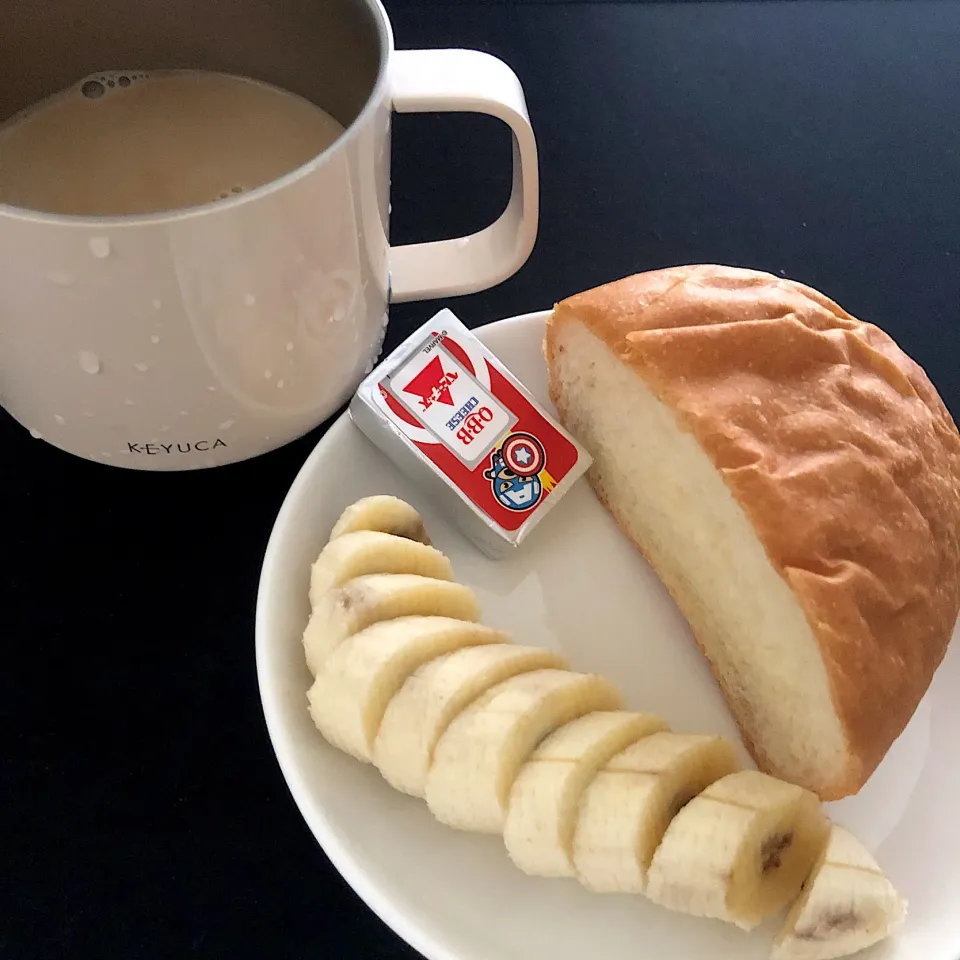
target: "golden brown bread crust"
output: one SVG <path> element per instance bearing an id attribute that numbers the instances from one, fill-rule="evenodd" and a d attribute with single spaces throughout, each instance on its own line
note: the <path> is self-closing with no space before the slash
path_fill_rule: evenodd
<path id="1" fill-rule="evenodd" d="M 856 320 L 823 295 L 799 283 L 748 270 L 700 264 L 640 274 L 579 294 L 558 304 L 547 328 L 546 349 L 551 372 L 557 325 L 577 318 L 635 371 L 698 440 L 753 525 L 773 565 L 794 592 L 820 645 L 838 716 L 847 733 L 852 761 L 847 779 L 830 794 L 839 797 L 860 788 L 912 716 L 946 650 L 960 607 L 960 434 L 925 372 L 876 327 Z M 550 379 L 555 403 L 559 387 Z"/>

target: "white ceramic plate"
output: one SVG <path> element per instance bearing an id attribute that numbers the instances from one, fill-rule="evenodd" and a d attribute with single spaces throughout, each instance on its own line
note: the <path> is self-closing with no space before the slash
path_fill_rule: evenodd
<path id="1" fill-rule="evenodd" d="M 577 484 L 513 559 L 489 562 L 437 515 L 423 496 L 343 416 L 322 438 L 294 483 L 278 517 L 264 561 L 257 611 L 257 662 L 265 717 L 282 770 L 301 812 L 327 855 L 360 896 L 392 929 L 431 960 L 753 960 L 767 956 L 775 923 L 747 935 L 720 922 L 671 914 L 635 896 L 589 894 L 574 881 L 531 878 L 514 869 L 497 838 L 456 832 L 434 821 L 422 802 L 392 790 L 375 771 L 328 746 L 312 726 L 304 699 L 309 683 L 299 639 L 308 616 L 308 571 L 343 507 L 365 494 L 392 493 L 408 500 L 423 513 L 435 544 L 452 558 L 459 579 L 478 591 L 487 624 L 509 630 L 518 641 L 563 650 L 575 669 L 602 673 L 620 684 L 630 707 L 663 715 L 675 730 L 738 736 L 720 695 L 675 606 L 655 576 L 598 505 L 585 481 Z M 960 646 L 955 642 L 926 699 L 873 778 L 858 796 L 830 806 L 829 813 L 868 844 L 911 905 L 904 933 L 869 953 L 871 960 L 957 960 L 960 955 L 960 747 L 951 745 L 960 733 Z M 542 401 L 547 399 L 541 345 L 545 313 L 490 324 L 480 332 L 483 340 Z"/>

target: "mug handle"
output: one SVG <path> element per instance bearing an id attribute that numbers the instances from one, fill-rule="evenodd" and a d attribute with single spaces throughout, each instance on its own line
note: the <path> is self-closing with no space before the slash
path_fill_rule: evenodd
<path id="1" fill-rule="evenodd" d="M 513 132 L 513 181 L 510 199 L 502 215 L 487 228 L 466 237 L 390 247 L 391 302 L 465 294 L 492 287 L 518 271 L 533 250 L 538 225 L 539 187 L 537 148 L 520 81 L 504 62 L 480 51 L 460 49 L 395 51 L 391 66 L 392 106 L 399 113 L 428 112 L 473 112 L 491 115 L 505 121 Z"/>

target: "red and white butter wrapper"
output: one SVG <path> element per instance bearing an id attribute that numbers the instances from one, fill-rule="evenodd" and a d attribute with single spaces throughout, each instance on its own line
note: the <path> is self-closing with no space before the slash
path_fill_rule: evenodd
<path id="1" fill-rule="evenodd" d="M 363 381 L 350 405 L 351 417 L 364 434 L 422 488 L 475 545 L 491 558 L 501 558 L 516 549 L 570 487 L 586 472 L 592 461 L 589 455 L 539 404 L 499 360 L 446 308 L 410 336 Z"/>

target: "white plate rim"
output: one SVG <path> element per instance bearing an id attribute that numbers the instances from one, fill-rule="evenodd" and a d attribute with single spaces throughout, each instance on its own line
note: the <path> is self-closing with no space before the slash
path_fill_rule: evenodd
<path id="1" fill-rule="evenodd" d="M 331 424 L 304 462 L 289 489 L 278 513 L 265 550 L 258 588 L 256 614 L 256 661 L 261 702 L 269 736 L 283 776 L 301 815 L 329 860 L 367 907 L 398 936 L 428 960 L 463 960 L 464 955 L 455 945 L 445 946 L 440 930 L 430 933 L 431 928 L 406 909 L 387 888 L 383 887 L 351 849 L 351 832 L 342 831 L 316 798 L 298 754 L 299 746 L 288 734 L 282 705 L 287 703 L 287 694 L 278 680 L 280 667 L 271 653 L 276 642 L 275 632 L 269 630 L 268 620 L 275 607 L 265 602 L 266 595 L 277 588 L 270 581 L 291 525 L 303 508 L 303 491 L 312 485 L 316 487 L 318 462 L 328 455 L 328 448 L 342 442 L 345 435 L 356 430 L 346 412 Z M 482 340 L 496 334 L 514 335 L 517 328 L 544 322 L 551 310 L 516 315 L 486 325 L 475 330 Z M 937 956 L 946 959 L 960 956 L 960 926 L 946 933 L 947 944 L 937 943 Z M 944 936 L 944 929 L 918 928 L 917 934 L 929 949 L 931 934 L 935 942 Z M 907 953 L 896 952 L 900 960 L 915 960 L 919 955 L 907 946 Z M 886 950 L 894 944 L 886 940 L 876 958 L 891 956 Z M 959 623 L 955 635 L 956 657 L 960 657 L 960 627 Z M 960 712 L 955 708 L 950 715 L 960 720 Z M 950 954 L 939 953 L 945 944 Z"/>

